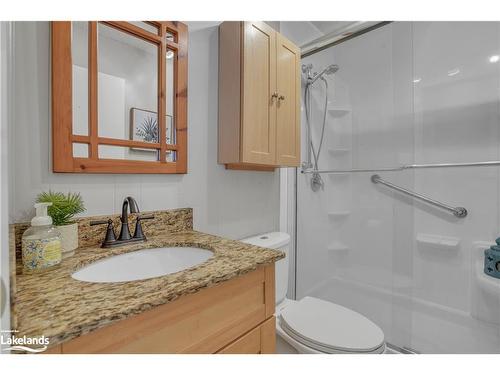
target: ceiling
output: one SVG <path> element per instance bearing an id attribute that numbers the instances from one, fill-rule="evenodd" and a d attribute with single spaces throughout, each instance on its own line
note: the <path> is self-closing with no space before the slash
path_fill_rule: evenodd
<path id="1" fill-rule="evenodd" d="M 188 28 L 189 32 L 193 32 L 200 31 L 200 30 L 212 27 L 218 26 L 223 21 L 185 21 L 185 22 L 188 26 Z"/>
<path id="2" fill-rule="evenodd" d="M 360 31 L 378 23 L 379 22 L 355 21 L 286 21 L 280 23 L 280 32 L 300 47 L 303 54 L 318 47 L 346 37 L 352 34 Z"/>
<path id="3" fill-rule="evenodd" d="M 342 32 L 342 30 L 346 29 L 358 23 L 357 21 L 310 21 L 311 24 L 316 27 L 319 31 L 325 35 L 328 34 Z"/>
<path id="4" fill-rule="evenodd" d="M 359 21 L 268 21 L 267 23 L 282 33 L 301 48 L 303 53 L 307 52 L 317 47 L 345 37 L 351 34 L 376 24 L 379 22 Z M 185 22 L 188 26 L 190 32 L 194 32 L 218 26 L 223 21 L 189 21 Z"/>

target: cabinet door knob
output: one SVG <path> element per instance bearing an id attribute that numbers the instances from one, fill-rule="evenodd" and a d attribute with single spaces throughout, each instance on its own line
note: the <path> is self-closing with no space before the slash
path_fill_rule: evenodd
<path id="1" fill-rule="evenodd" d="M 275 91 L 272 95 L 271 98 L 274 99 L 278 98 L 279 95 L 278 92 Z"/>
<path id="2" fill-rule="evenodd" d="M 285 96 L 283 95 L 281 95 L 277 98 L 280 100 L 285 100 Z"/>

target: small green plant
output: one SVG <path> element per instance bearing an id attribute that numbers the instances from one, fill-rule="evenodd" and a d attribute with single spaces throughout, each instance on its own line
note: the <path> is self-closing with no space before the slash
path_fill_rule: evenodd
<path id="1" fill-rule="evenodd" d="M 72 220 L 75 215 L 85 212 L 84 202 L 79 193 L 69 193 L 65 194 L 60 192 L 54 192 L 50 191 L 48 192 L 43 192 L 38 195 L 36 199 L 37 203 L 44 202 L 50 202 L 53 204 L 48 207 L 48 215 L 52 217 L 54 225 L 59 226 L 72 224 Z"/>

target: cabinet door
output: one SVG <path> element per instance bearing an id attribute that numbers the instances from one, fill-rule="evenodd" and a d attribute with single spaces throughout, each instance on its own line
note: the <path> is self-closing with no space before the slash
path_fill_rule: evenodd
<path id="1" fill-rule="evenodd" d="M 220 354 L 275 354 L 276 344 L 276 333 L 275 329 L 276 321 L 274 315 L 261 324 L 218 352 Z"/>
<path id="2" fill-rule="evenodd" d="M 238 277 L 201 290 L 196 293 L 183 296 L 178 299 L 83 335 L 62 344 L 62 352 L 72 354 L 116 354 L 189 353 L 193 354 L 214 353 L 227 346 L 252 329 L 273 318 L 275 303 L 275 275 L 274 264 L 270 264 Z M 268 323 L 265 330 L 261 332 L 261 352 L 266 353 L 274 350 L 273 335 L 271 331 L 275 325 Z"/>
<path id="3" fill-rule="evenodd" d="M 277 88 L 278 92 L 277 111 L 277 164 L 284 166 L 299 166 L 300 160 L 300 74 L 299 70 L 300 58 L 300 51 L 298 47 L 282 36 L 278 34 L 277 39 Z"/>
<path id="4" fill-rule="evenodd" d="M 276 32 L 269 26 L 262 22 L 244 22 L 243 39 L 243 89 L 241 146 L 241 161 L 245 163 L 272 165 L 276 164 L 276 100 L 273 94 L 276 90 Z"/>

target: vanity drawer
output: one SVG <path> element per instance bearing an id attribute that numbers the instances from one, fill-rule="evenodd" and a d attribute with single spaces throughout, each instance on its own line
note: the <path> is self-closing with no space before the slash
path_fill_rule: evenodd
<path id="1" fill-rule="evenodd" d="M 260 267 L 250 273 L 205 289 L 193 294 L 184 296 L 174 301 L 69 341 L 62 344 L 62 353 L 215 353 L 273 316 L 275 303 L 274 286 L 274 264 Z"/>
<path id="2" fill-rule="evenodd" d="M 273 316 L 263 323 L 224 348 L 217 353 L 222 354 L 274 354 L 275 352 L 276 339 L 275 324 L 275 317 Z"/>

